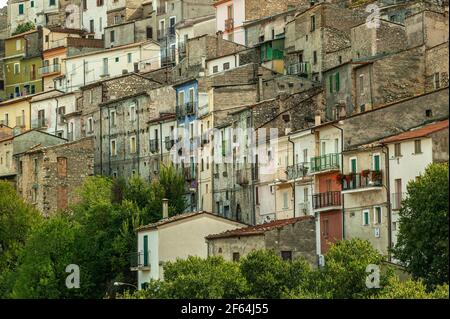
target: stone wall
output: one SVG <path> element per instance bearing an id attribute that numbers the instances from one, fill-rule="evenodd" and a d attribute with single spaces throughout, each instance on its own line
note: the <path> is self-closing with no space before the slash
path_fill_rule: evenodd
<path id="1" fill-rule="evenodd" d="M 449 86 L 449 72 L 448 74 L 449 66 L 448 60 L 449 50 L 449 41 L 439 45 L 428 49 L 425 53 L 425 91 L 428 92 L 439 88 Z M 439 79 L 438 84 L 436 81 L 436 74 L 439 74 Z"/>

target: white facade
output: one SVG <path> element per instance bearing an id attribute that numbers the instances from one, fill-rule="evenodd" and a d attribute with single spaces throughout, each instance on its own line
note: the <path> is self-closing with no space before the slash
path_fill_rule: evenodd
<path id="1" fill-rule="evenodd" d="M 205 239 L 206 236 L 246 226 L 235 221 L 225 219 L 218 216 L 207 213 L 188 213 L 189 217 L 175 219 L 168 223 L 161 222 L 154 227 L 142 227 L 138 232 L 138 253 L 143 254 L 145 245 L 148 249 L 148 265 L 144 266 L 138 267 L 138 288 L 142 290 L 142 284 L 152 279 L 163 279 L 163 268 L 164 262 L 174 261 L 178 258 L 185 259 L 190 256 L 196 256 L 206 258 L 208 254 L 207 245 Z M 146 238 L 147 244 L 143 243 Z"/>
<path id="2" fill-rule="evenodd" d="M 243 24 L 245 20 L 245 0 L 232 0 L 216 5 L 216 31 L 223 31 L 223 38 L 237 43 L 245 46 L 245 31 L 243 27 Z M 227 20 L 231 18 L 233 21 L 233 28 L 227 32 L 225 25 Z M 232 10 L 229 11 L 233 13 L 230 17 L 228 6 L 232 6 Z"/>
<path id="3" fill-rule="evenodd" d="M 59 0 L 26 0 L 18 2 L 12 3 L 8 3 L 8 22 L 10 30 L 10 33 L 12 33 L 16 30 L 17 26 L 23 23 L 30 22 L 34 23 L 37 26 L 46 26 L 46 14 L 49 13 L 58 12 L 59 8 Z"/>
<path id="4" fill-rule="evenodd" d="M 234 55 L 230 55 L 210 60 L 208 60 L 206 64 L 207 66 L 208 74 L 206 75 L 211 75 L 223 72 L 229 70 L 233 69 L 239 66 L 239 54 L 232 54 Z"/>
<path id="5" fill-rule="evenodd" d="M 76 94 L 74 93 L 64 94 L 58 91 L 51 91 L 49 92 L 31 99 L 30 103 L 31 109 L 31 118 L 32 128 L 37 128 L 44 132 L 70 140 L 75 140 L 81 138 L 80 123 L 79 118 L 75 117 L 67 119 L 65 115 L 76 113 Z"/>
<path id="6" fill-rule="evenodd" d="M 85 85 L 98 81 L 107 77 L 112 77 L 120 75 L 126 72 L 128 73 L 137 71 L 142 72 L 160 68 L 160 49 L 157 43 L 151 41 L 149 42 L 132 44 L 105 50 L 69 57 L 64 60 L 66 73 L 64 78 L 61 83 L 57 83 L 57 89 L 64 91 L 74 91 Z"/>
<path id="7" fill-rule="evenodd" d="M 107 25 L 107 6 L 106 2 L 109 1 L 103 1 L 103 4 L 100 6 L 97 5 L 98 1 L 92 1 L 86 0 L 87 7 L 82 9 L 82 24 L 83 28 L 89 32 L 93 33 L 97 39 L 101 39 L 104 33 L 104 29 Z"/>

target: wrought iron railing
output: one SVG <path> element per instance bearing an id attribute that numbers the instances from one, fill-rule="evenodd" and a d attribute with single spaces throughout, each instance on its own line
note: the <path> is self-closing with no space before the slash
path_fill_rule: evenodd
<path id="1" fill-rule="evenodd" d="M 315 209 L 319 209 L 328 207 L 339 206 L 341 205 L 341 192 L 339 191 L 330 191 L 328 192 L 314 194 L 312 197 L 313 208 Z"/>
<path id="2" fill-rule="evenodd" d="M 338 153 L 332 153 L 320 156 L 311 158 L 311 172 L 318 172 L 333 169 L 339 169 L 340 165 L 340 158 L 339 160 L 340 154 Z"/>

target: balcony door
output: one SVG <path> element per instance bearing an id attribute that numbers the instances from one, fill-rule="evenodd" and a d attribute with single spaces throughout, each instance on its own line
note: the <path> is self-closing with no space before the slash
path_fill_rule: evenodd
<path id="1" fill-rule="evenodd" d="M 378 154 L 374 154 L 373 157 L 373 170 L 376 171 L 380 171 L 380 155 Z"/>
<path id="2" fill-rule="evenodd" d="M 400 208 L 401 204 L 402 196 L 402 180 L 400 179 L 395 179 L 394 184 L 395 182 L 395 206 L 396 208 Z"/>
<path id="3" fill-rule="evenodd" d="M 148 266 L 148 236 L 146 235 L 144 236 L 143 237 L 143 266 Z"/>

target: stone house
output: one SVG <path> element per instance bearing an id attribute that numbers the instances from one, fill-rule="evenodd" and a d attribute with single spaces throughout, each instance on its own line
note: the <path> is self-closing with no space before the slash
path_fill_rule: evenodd
<path id="1" fill-rule="evenodd" d="M 34 205 L 43 215 L 47 217 L 58 211 L 67 209 L 71 205 L 75 203 L 79 200 L 76 190 L 84 181 L 87 176 L 93 175 L 93 157 L 93 138 L 86 138 L 70 143 L 63 143 L 56 145 L 44 147 L 38 146 L 19 154 L 15 154 L 18 169 L 17 174 L 17 189 L 20 195 L 28 202 Z"/>
<path id="2" fill-rule="evenodd" d="M 116 0 L 112 1 L 106 1 L 107 7 L 107 26 L 110 26 L 137 19 L 141 17 L 143 9 L 142 6 L 142 0 Z"/>
<path id="3" fill-rule="evenodd" d="M 229 230 L 218 234 L 212 234 L 206 237 L 209 256 L 221 256 L 230 261 L 237 261 L 255 250 L 273 250 L 285 260 L 294 260 L 295 258 L 304 257 L 312 266 L 317 266 L 318 262 L 316 250 L 315 219 L 313 216 L 304 216 L 295 218 L 280 220 L 254 226 Z"/>
<path id="4" fill-rule="evenodd" d="M 121 23 L 115 24 L 105 27 L 104 32 L 104 44 L 105 48 L 110 48 L 144 41 L 155 40 L 156 38 L 153 33 L 153 17 L 146 17 L 130 21 L 126 21 Z"/>

